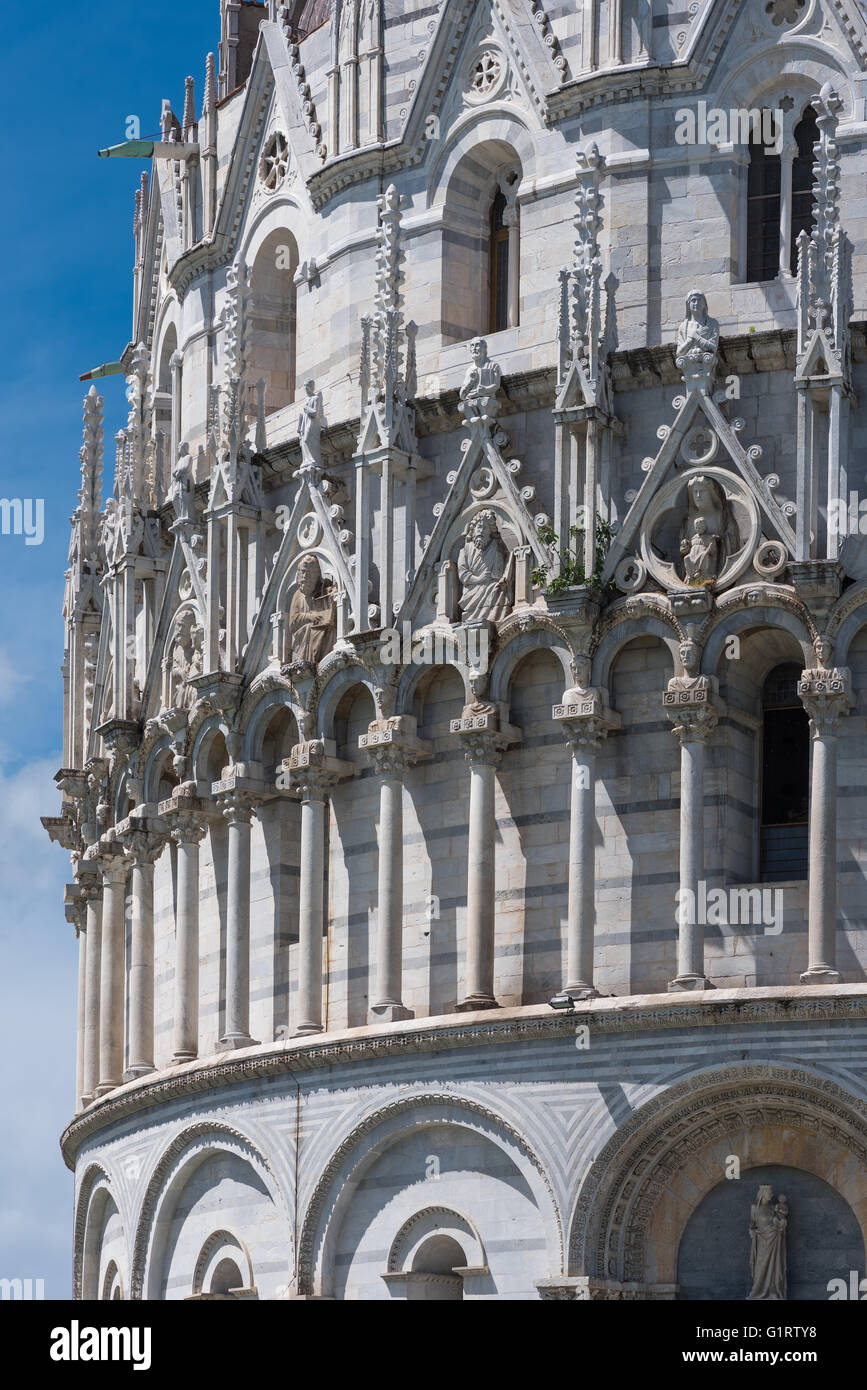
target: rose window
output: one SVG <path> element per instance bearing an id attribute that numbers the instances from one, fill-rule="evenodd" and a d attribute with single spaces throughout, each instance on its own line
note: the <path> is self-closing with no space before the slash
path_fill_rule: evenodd
<path id="1" fill-rule="evenodd" d="M 477 61 L 472 71 L 470 86 L 470 94 L 475 99 L 480 100 L 490 95 L 498 85 L 502 74 L 502 64 L 498 54 L 491 52 L 484 52 Z"/>
<path id="2" fill-rule="evenodd" d="M 259 174 L 262 183 L 271 191 L 276 190 L 284 180 L 289 166 L 289 149 L 286 137 L 277 131 L 269 140 L 264 150 L 260 161 Z"/>

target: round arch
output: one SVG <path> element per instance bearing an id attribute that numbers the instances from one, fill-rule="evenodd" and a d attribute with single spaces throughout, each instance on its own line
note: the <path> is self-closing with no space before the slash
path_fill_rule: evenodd
<path id="1" fill-rule="evenodd" d="M 320 1291 L 328 1278 L 330 1248 L 334 1243 L 355 1189 L 365 1172 L 391 1144 L 406 1137 L 410 1130 L 446 1124 L 475 1131 L 508 1152 L 534 1193 L 552 1258 L 563 1260 L 563 1228 L 560 1210 L 544 1165 L 518 1130 L 493 1111 L 466 1097 L 443 1094 L 414 1094 L 373 1112 L 353 1128 L 329 1159 L 307 1207 L 298 1242 L 298 1294 L 309 1295 Z"/>
<path id="2" fill-rule="evenodd" d="M 591 686 L 610 689 L 612 669 L 618 656 L 629 643 L 637 639 L 655 635 L 668 650 L 672 660 L 673 674 L 682 670 L 679 651 L 680 637 L 672 622 L 651 614 L 645 614 L 635 617 L 625 617 L 607 632 L 596 647 L 592 660 Z"/>
<path id="3" fill-rule="evenodd" d="M 266 1158 L 247 1136 L 238 1130 L 217 1123 L 203 1122 L 181 1132 L 169 1144 L 155 1166 L 142 1201 L 134 1238 L 130 1278 L 130 1299 L 137 1300 L 150 1297 L 154 1282 L 161 1274 L 170 1215 L 184 1187 L 199 1166 L 210 1158 L 221 1153 L 227 1153 L 247 1163 L 262 1181 L 285 1227 L 287 1246 L 291 1247 L 292 1228 L 283 1194 L 275 1175 Z"/>
<path id="4" fill-rule="evenodd" d="M 695 1072 L 639 1108 L 613 1135 L 593 1162 L 579 1190 L 570 1225 L 568 1266 L 570 1273 L 625 1283 L 674 1285 L 679 1236 L 696 1205 L 716 1183 L 739 1139 L 749 1167 L 765 1162 L 784 1162 L 792 1131 L 799 1130 L 798 1151 L 800 1166 L 813 1166 L 820 1178 L 829 1175 L 855 1212 L 863 1234 L 867 1234 L 867 1183 L 851 1162 L 851 1155 L 867 1171 L 867 1106 L 863 1097 L 847 1092 L 831 1078 L 805 1069 L 752 1063 Z"/>

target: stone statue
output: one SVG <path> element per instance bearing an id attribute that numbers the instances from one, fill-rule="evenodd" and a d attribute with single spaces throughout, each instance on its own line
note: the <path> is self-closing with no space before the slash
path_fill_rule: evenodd
<path id="1" fill-rule="evenodd" d="M 302 457 L 302 466 L 321 467 L 321 450 L 320 446 L 322 419 L 322 394 L 316 391 L 314 380 L 305 383 L 306 396 L 299 413 L 299 434 Z"/>
<path id="2" fill-rule="evenodd" d="M 190 709 L 195 702 L 197 692 L 189 684 L 190 680 L 202 673 L 202 652 L 203 634 L 192 611 L 186 609 L 178 623 L 172 655 L 170 681 L 170 702 L 174 709 Z"/>
<path id="3" fill-rule="evenodd" d="M 708 315 L 706 298 L 701 291 L 693 291 L 687 298 L 685 306 L 685 317 L 677 330 L 676 365 L 682 370 L 686 384 L 706 385 L 714 373 L 719 345 L 719 322 Z"/>
<path id="4" fill-rule="evenodd" d="M 195 489 L 193 463 L 188 444 L 182 443 L 179 447 L 179 455 L 172 468 L 172 480 L 169 497 L 174 509 L 176 521 L 182 523 L 193 521 L 195 517 L 194 495 Z"/>
<path id="5" fill-rule="evenodd" d="M 711 583 L 716 576 L 719 568 L 718 559 L 719 537 L 708 532 L 706 517 L 698 516 L 693 519 L 692 540 L 684 539 L 681 543 L 681 553 L 684 558 L 685 577 L 691 585 L 700 586 Z"/>
<path id="6" fill-rule="evenodd" d="M 689 585 L 699 587 L 712 583 L 720 574 L 728 557 L 741 549 L 740 534 L 724 491 L 715 479 L 699 474 L 691 479 L 688 485 L 688 504 L 686 517 L 683 524 L 680 552 L 683 559 L 685 580 Z"/>
<path id="7" fill-rule="evenodd" d="M 498 620 L 506 615 L 510 608 L 509 590 L 513 557 L 507 558 L 506 550 L 500 535 L 494 512 L 484 508 L 473 517 L 466 528 L 464 543 L 457 560 L 458 575 L 462 588 L 459 599 L 459 606 L 463 621 L 468 623 Z"/>
<path id="8" fill-rule="evenodd" d="M 785 1301 L 787 1297 L 786 1232 L 788 1217 L 787 1198 L 781 1194 L 777 1202 L 773 1204 L 773 1194 L 771 1185 L 761 1185 L 758 1190 L 756 1202 L 750 1209 L 750 1231 L 751 1241 L 750 1270 L 753 1282 L 747 1301 Z"/>
<path id="9" fill-rule="evenodd" d="M 470 342 L 472 364 L 468 369 L 459 393 L 465 418 L 468 422 L 489 418 L 496 413 L 495 399 L 501 384 L 501 371 L 499 365 L 488 357 L 487 343 L 484 339 L 477 337 Z"/>
<path id="10" fill-rule="evenodd" d="M 290 605 L 289 620 L 290 661 L 318 664 L 332 648 L 336 633 L 336 611 L 330 584 L 324 586 L 319 562 L 314 555 L 307 555 L 300 561 L 297 574 L 297 586 Z"/>

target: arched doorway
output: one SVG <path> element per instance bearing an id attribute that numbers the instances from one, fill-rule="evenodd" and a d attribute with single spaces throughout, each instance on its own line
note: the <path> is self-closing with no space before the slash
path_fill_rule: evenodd
<path id="1" fill-rule="evenodd" d="M 678 1301 L 746 1300 L 751 1291 L 750 1245 L 750 1212 L 760 1187 L 770 1187 L 775 1208 L 783 1195 L 788 1214 L 782 1235 L 786 1270 L 786 1301 L 827 1300 L 829 1282 L 857 1269 L 860 1280 L 864 1272 L 864 1242 L 855 1213 L 843 1196 L 819 1176 L 787 1165 L 771 1164 L 748 1169 L 736 1180 L 723 1179 L 698 1203 L 681 1237 L 677 1266 Z"/>

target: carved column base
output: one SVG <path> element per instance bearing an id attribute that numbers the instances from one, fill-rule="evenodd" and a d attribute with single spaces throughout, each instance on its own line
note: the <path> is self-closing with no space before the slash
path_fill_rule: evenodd
<path id="1" fill-rule="evenodd" d="M 218 1045 L 221 1050 L 236 1050 L 259 1045 L 258 1041 L 254 1039 L 248 1034 L 234 1033 L 220 1037 Z"/>
<path id="2" fill-rule="evenodd" d="M 197 1060 L 197 1052 L 177 1052 L 172 1055 L 172 1064 L 180 1065 L 189 1062 Z"/>
<path id="3" fill-rule="evenodd" d="M 582 982 L 576 983 L 567 983 L 563 988 L 562 993 L 567 994 L 574 1000 L 581 1001 L 601 997 L 599 991 L 593 985 Z"/>
<path id="4" fill-rule="evenodd" d="M 841 983 L 842 979 L 841 973 L 831 967 L 823 966 L 815 966 L 802 973 L 799 978 L 802 985 L 831 985 Z"/>
<path id="5" fill-rule="evenodd" d="M 678 976 L 667 985 L 668 992 L 691 992 L 716 988 L 705 976 L 688 974 Z"/>
<path id="6" fill-rule="evenodd" d="M 140 1077 L 148 1075 L 155 1070 L 154 1064 L 138 1064 L 124 1071 L 123 1076 L 124 1083 L 136 1080 Z"/>
<path id="7" fill-rule="evenodd" d="M 485 1010 L 496 1009 L 500 1007 L 498 1002 L 493 995 L 481 994 L 474 994 L 467 997 L 456 1005 L 456 1012 L 470 1012 L 478 1010 Z"/>
<path id="8" fill-rule="evenodd" d="M 322 1025 L 314 1023 L 300 1023 L 289 1036 L 293 1038 L 303 1037 L 319 1033 L 323 1031 Z"/>
<path id="9" fill-rule="evenodd" d="M 414 1018 L 414 1011 L 407 1008 L 402 1004 L 389 1002 L 370 1006 L 368 1019 L 370 1023 L 403 1021 Z"/>
<path id="10" fill-rule="evenodd" d="M 94 1093 L 93 1099 L 98 1099 L 116 1089 L 117 1083 L 105 1083 L 97 1087 Z"/>

